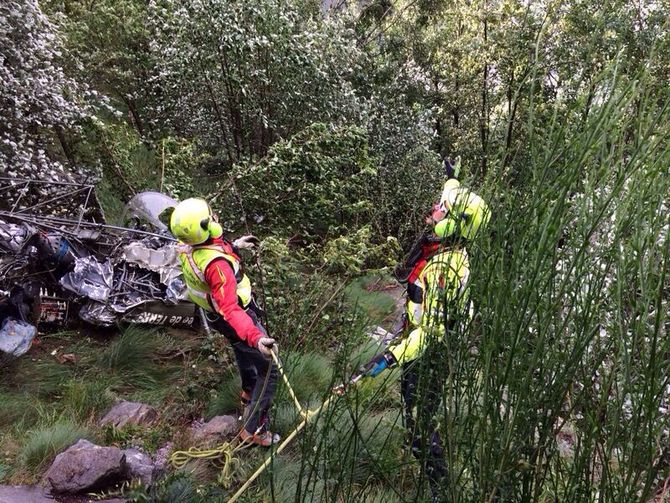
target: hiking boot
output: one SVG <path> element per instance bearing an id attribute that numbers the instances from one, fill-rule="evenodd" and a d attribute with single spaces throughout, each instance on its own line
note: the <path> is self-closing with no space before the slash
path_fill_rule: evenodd
<path id="1" fill-rule="evenodd" d="M 267 431 L 257 433 L 253 434 L 244 429 L 243 429 L 239 436 L 243 443 L 248 443 L 265 447 L 269 447 L 280 442 L 281 437 L 277 434 Z"/>

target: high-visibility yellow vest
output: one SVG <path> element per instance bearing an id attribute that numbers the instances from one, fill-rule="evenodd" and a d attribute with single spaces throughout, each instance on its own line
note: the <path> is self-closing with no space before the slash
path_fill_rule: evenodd
<path id="1" fill-rule="evenodd" d="M 219 311 L 211 295 L 211 290 L 206 281 L 204 272 L 209 264 L 217 258 L 223 258 L 231 265 L 237 281 L 237 294 L 239 304 L 245 309 L 252 300 L 252 290 L 249 278 L 243 273 L 239 259 L 231 253 L 227 253 L 223 247 L 216 245 L 189 246 L 182 243 L 180 244 L 178 257 L 181 263 L 182 271 L 188 290 L 188 297 L 199 306 L 209 311 Z"/>
<path id="2" fill-rule="evenodd" d="M 429 260 L 417 279 L 423 291 L 421 305 L 408 300 L 407 309 L 411 331 L 407 337 L 389 346 L 389 350 L 400 364 L 413 360 L 422 354 L 429 342 L 442 339 L 445 333 L 445 311 L 457 318 L 469 315 L 470 305 L 468 283 L 470 273 L 468 256 L 465 249 L 452 249 L 437 254 Z"/>

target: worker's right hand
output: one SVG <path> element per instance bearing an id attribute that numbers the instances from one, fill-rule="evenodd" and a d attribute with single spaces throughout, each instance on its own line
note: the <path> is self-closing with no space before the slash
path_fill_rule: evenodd
<path id="1" fill-rule="evenodd" d="M 240 249 L 252 249 L 260 243 L 260 240 L 256 237 L 252 235 L 246 235 L 234 240 L 232 244 L 236 247 Z"/>
<path id="2" fill-rule="evenodd" d="M 271 356 L 272 349 L 275 348 L 276 340 L 272 338 L 268 337 L 261 337 L 257 343 L 257 349 L 262 353 L 267 356 Z"/>

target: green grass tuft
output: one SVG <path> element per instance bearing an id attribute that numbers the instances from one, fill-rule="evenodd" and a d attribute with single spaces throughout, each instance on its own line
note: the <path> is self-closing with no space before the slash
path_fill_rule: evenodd
<path id="1" fill-rule="evenodd" d="M 19 366 L 13 379 L 19 386 L 21 390 L 42 397 L 52 397 L 62 392 L 62 384 L 73 376 L 74 372 L 72 367 L 58 363 L 54 361 L 39 361 L 35 362 L 28 359 L 24 359 Z"/>
<path id="2" fill-rule="evenodd" d="M 99 414 L 105 413 L 108 408 L 114 402 L 115 398 L 114 394 L 110 392 L 109 388 L 115 380 L 111 379 L 96 380 L 83 378 L 69 380 L 63 384 L 62 404 L 65 409 L 73 413 L 76 418 L 83 419 Z"/>
<path id="3" fill-rule="evenodd" d="M 154 350 L 154 331 L 147 331 L 134 326 L 128 328 L 102 352 L 98 360 L 100 366 L 111 371 L 122 372 L 134 372 L 145 367 L 150 364 L 150 359 Z"/>
<path id="4" fill-rule="evenodd" d="M 169 380 L 174 373 L 174 368 L 169 365 L 163 365 L 155 359 L 160 351 L 166 349 L 165 343 L 173 343 L 153 330 L 148 330 L 135 326 L 130 326 L 101 353 L 97 360 L 97 366 L 104 371 L 111 374 L 126 386 L 134 388 L 149 389 L 160 387 L 163 382 Z"/>
<path id="5" fill-rule="evenodd" d="M 310 352 L 302 354 L 292 354 L 282 355 L 283 365 L 289 381 L 296 395 L 302 404 L 312 400 L 315 396 L 322 396 L 328 392 L 332 380 L 333 370 L 330 362 L 324 355 L 317 353 Z M 280 386 L 285 386 L 280 376 Z"/>
<path id="6" fill-rule="evenodd" d="M 228 375 L 223 378 L 221 383 L 218 387 L 216 393 L 209 402 L 207 409 L 207 417 L 210 418 L 219 415 L 232 413 L 236 411 L 240 408 L 240 393 L 241 389 L 240 380 L 237 374 L 233 373 Z"/>
<path id="7" fill-rule="evenodd" d="M 22 466 L 34 474 L 38 474 L 52 462 L 56 455 L 75 443 L 78 440 L 82 438 L 91 438 L 88 430 L 71 421 L 63 419 L 59 419 L 53 424 L 32 430 L 27 433 L 25 442 L 20 451 L 19 456 L 20 462 Z"/>
<path id="8" fill-rule="evenodd" d="M 2 405 L 0 408 L 0 429 L 5 430 L 19 423 L 23 426 L 30 426 L 37 420 L 39 413 L 35 397 L 27 393 L 6 393 L 0 392 L 0 402 Z"/>

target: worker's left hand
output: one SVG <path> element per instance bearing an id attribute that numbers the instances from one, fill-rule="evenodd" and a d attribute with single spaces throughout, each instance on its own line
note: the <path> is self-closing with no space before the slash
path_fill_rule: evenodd
<path id="1" fill-rule="evenodd" d="M 240 249 L 252 249 L 260 243 L 260 240 L 256 237 L 252 235 L 246 235 L 234 240 L 232 244 L 236 247 Z"/>

